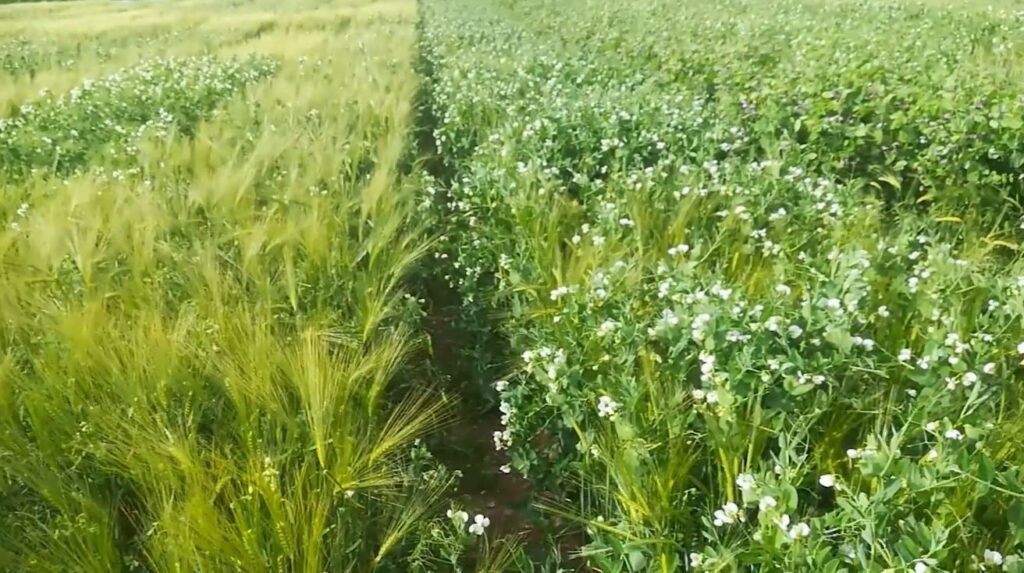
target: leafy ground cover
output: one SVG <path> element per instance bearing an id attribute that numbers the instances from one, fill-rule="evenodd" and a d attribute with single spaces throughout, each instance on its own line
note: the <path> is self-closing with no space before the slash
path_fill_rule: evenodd
<path id="1" fill-rule="evenodd" d="M 59 174 L 66 174 L 89 164 L 91 155 L 101 155 L 106 165 L 130 162 L 138 153 L 138 140 L 150 132 L 164 137 L 170 129 L 190 136 L 200 120 L 212 113 L 223 100 L 247 85 L 273 75 L 276 65 L 272 59 L 220 62 L 207 57 L 184 60 L 154 60 L 96 81 L 87 80 L 62 97 L 38 100 L 21 106 L 18 114 L 0 123 L 0 136 L 4 137 L 0 152 L 10 177 L 22 176 L 39 169 L 49 169 Z"/>
<path id="2" fill-rule="evenodd" d="M 88 0 L 0 7 L 0 569 L 14 571 L 659 571 L 1019 571 L 1024 569 L 1024 398 L 1019 387 L 1024 359 L 1024 265 L 1020 260 L 1024 106 L 1020 69 L 1023 14 L 1011 4 L 870 1 L 531 0 L 337 0 L 113 3 Z"/>
<path id="3" fill-rule="evenodd" d="M 583 556 L 601 570 L 951 571 L 1017 569 L 1022 527 L 1019 442 L 1022 285 L 1018 252 L 1021 101 L 1017 76 L 1020 13 L 933 4 L 777 2 L 766 3 L 452 2 L 425 2 L 422 45 L 440 167 L 426 197 L 443 240 L 434 258 L 447 263 L 438 274 L 463 296 L 466 329 L 509 346 L 482 344 L 470 350 L 500 372 L 481 370 L 477 384 L 494 386 L 504 418 L 493 439 L 513 470 L 574 501 L 545 504 L 549 511 L 577 517 L 591 534 Z"/>

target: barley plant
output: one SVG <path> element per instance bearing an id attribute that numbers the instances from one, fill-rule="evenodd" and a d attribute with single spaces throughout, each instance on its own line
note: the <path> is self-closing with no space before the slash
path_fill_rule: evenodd
<path id="1" fill-rule="evenodd" d="M 408 279 L 431 243 L 415 213 L 414 176 L 402 168 L 412 114 L 415 7 L 411 2 L 263 1 L 227 4 L 204 1 L 128 5 L 94 2 L 17 6 L 3 12 L 3 116 L 0 120 L 0 317 L 0 569 L 7 571 L 409 571 L 403 561 L 428 523 L 444 517 L 440 498 L 451 476 L 409 455 L 415 443 L 446 422 L 451 413 L 417 363 L 424 356 L 419 303 L 407 291 Z"/>

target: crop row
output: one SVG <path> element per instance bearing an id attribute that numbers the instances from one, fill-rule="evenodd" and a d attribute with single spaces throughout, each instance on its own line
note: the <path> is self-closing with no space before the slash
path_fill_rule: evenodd
<path id="1" fill-rule="evenodd" d="M 286 31 L 265 34 L 258 45 L 267 56 L 143 60 L 132 68 L 26 104 L 0 127 L 0 294 L 0 542 L 0 569 L 7 571 L 437 571 L 435 546 L 479 539 L 446 515 L 438 497 L 452 479 L 416 442 L 444 421 L 443 402 L 424 392 L 427 368 L 420 368 L 419 304 L 404 288 L 427 243 L 415 216 L 412 186 L 398 175 L 415 80 L 410 65 L 413 44 L 412 3 L 390 3 L 394 17 L 350 22 L 351 12 L 313 10 L 350 5 L 343 2 L 304 2 L 302 42 Z M 178 30 L 196 18 L 214 24 L 223 2 L 197 2 L 177 17 L 170 7 L 150 6 Z M 185 36 L 174 51 L 237 54 L 236 35 Z M 224 17 L 225 29 L 239 19 L 278 5 L 265 0 L 234 5 Z M 143 43 L 150 28 L 125 22 L 117 30 Z M 97 77 L 102 67 L 86 63 L 69 69 L 69 77 Z M 99 20 L 120 7 L 94 5 Z"/>
<path id="2" fill-rule="evenodd" d="M 785 571 L 1018 569 L 1023 529 L 1019 391 L 1024 283 L 1016 245 L 1022 112 L 1018 83 L 998 71 L 1011 64 L 1021 14 L 882 2 L 684 3 L 588 1 L 503 3 L 438 0 L 426 3 L 422 47 L 440 165 L 428 192 L 443 242 L 435 257 L 444 262 L 442 277 L 463 295 L 465 329 L 509 341 L 511 359 L 496 387 L 503 417 L 494 439 L 515 470 L 554 490 L 598 501 L 562 509 L 585 520 L 592 537 L 587 553 L 604 571 L 752 566 Z"/>
<path id="3" fill-rule="evenodd" d="M 140 36 L 127 35 L 116 39 L 105 38 L 102 42 L 96 38 L 87 38 L 76 41 L 70 41 L 57 37 L 47 38 L 11 37 L 0 42 L 0 71 L 13 78 L 24 77 L 32 78 L 40 73 L 54 69 L 71 70 L 82 64 L 82 59 L 103 63 L 109 62 L 127 48 L 158 45 L 163 42 L 179 38 L 181 30 L 170 32 L 163 32 Z"/>
<path id="4" fill-rule="evenodd" d="M 253 57 L 243 60 L 221 60 L 208 56 L 177 59 L 155 59 L 97 80 L 87 80 L 61 96 L 47 95 L 36 101 L 22 105 L 18 113 L 10 118 L 0 118 L 0 157 L 6 177 L 22 178 L 38 170 L 48 170 L 58 174 L 66 174 L 84 167 L 97 157 L 116 163 L 128 161 L 136 154 L 138 141 L 146 133 L 163 135 L 173 130 L 187 135 L 224 100 L 249 85 L 271 76 L 278 66 L 274 61 L 263 57 Z"/>

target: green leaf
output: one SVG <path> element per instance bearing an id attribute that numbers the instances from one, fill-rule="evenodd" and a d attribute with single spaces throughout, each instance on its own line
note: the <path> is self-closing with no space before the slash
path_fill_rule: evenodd
<path id="1" fill-rule="evenodd" d="M 642 571 L 645 567 L 647 563 L 647 558 L 640 550 L 631 550 L 628 555 L 629 566 L 631 571 Z"/>
<path id="2" fill-rule="evenodd" d="M 991 484 L 995 475 L 995 469 L 991 460 L 986 456 L 982 456 L 978 466 L 977 478 L 987 484 Z"/>
<path id="3" fill-rule="evenodd" d="M 852 338 L 847 330 L 835 327 L 831 327 L 826 332 L 824 336 L 825 340 L 832 344 L 844 353 L 848 353 L 852 347 Z"/>
<path id="4" fill-rule="evenodd" d="M 636 431 L 633 425 L 620 416 L 616 416 L 614 425 L 619 438 L 625 441 L 628 441 L 634 439 L 636 435 Z"/>
<path id="5" fill-rule="evenodd" d="M 1024 502 L 1018 500 L 1011 503 L 1006 513 L 1009 524 L 1013 527 L 1022 531 L 1024 531 Z"/>

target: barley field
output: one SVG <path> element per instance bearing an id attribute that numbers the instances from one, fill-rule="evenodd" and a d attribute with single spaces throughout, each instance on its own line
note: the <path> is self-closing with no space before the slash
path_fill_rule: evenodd
<path id="1" fill-rule="evenodd" d="M 448 483 L 413 474 L 412 443 L 446 421 L 445 402 L 412 369 L 424 341 L 416 303 L 404 284 L 431 242 L 415 214 L 414 181 L 402 168 L 412 114 L 415 5 L 410 2 L 73 2 L 5 7 L 0 23 L 4 46 L 0 159 L 2 166 L 0 265 L 2 445 L 0 449 L 0 560 L 4 571 L 280 571 L 405 570 L 391 561 Z"/>
<path id="2" fill-rule="evenodd" d="M 1024 7 L 1012 0 L 721 0 L 151 0 L 0 3 L 0 572 L 604 572 L 1024 572 L 1024 159 Z"/>

